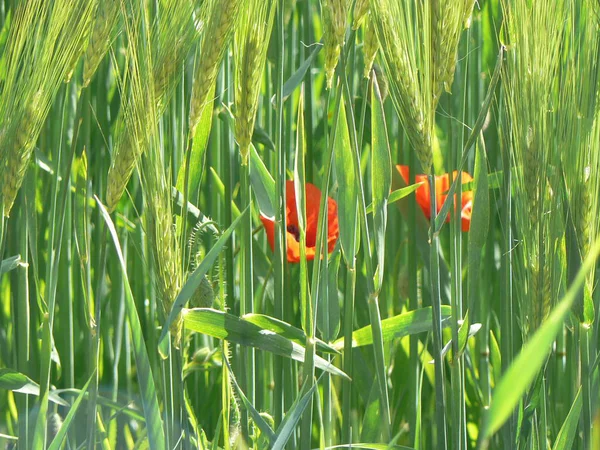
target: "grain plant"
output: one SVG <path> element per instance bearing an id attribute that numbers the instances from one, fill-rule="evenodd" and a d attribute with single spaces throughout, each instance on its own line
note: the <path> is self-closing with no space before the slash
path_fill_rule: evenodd
<path id="1" fill-rule="evenodd" d="M 598 276 L 600 193 L 600 3 L 596 0 L 42 0 L 0 0 L 0 365 L 0 448 L 14 449 L 385 449 L 444 449 L 594 450 L 600 448 L 600 345 Z"/>

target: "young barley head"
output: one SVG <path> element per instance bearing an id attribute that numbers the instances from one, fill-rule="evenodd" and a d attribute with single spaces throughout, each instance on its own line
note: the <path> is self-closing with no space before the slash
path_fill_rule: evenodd
<path id="1" fill-rule="evenodd" d="M 235 35 L 235 121 L 235 136 L 240 148 L 243 164 L 247 164 L 257 108 L 262 75 L 265 64 L 269 40 L 274 20 L 275 5 L 272 1 L 260 0 L 249 0 L 247 3 L 248 11 Z"/>
<path id="2" fill-rule="evenodd" d="M 221 61 L 229 44 L 230 39 L 238 23 L 245 0 L 232 0 L 224 2 L 217 0 L 208 0 L 206 8 L 208 16 L 202 39 L 202 45 L 197 58 L 190 108 L 189 123 L 190 135 L 193 136 L 200 119 L 203 107 L 209 100 L 207 96 L 215 82 L 217 77 Z"/>

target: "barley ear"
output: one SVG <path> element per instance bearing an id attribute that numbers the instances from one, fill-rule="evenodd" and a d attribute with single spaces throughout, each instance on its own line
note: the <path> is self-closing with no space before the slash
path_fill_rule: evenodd
<path id="1" fill-rule="evenodd" d="M 110 47 L 112 34 L 119 16 L 119 0 L 104 0 L 99 2 L 96 12 L 96 15 L 87 47 L 84 55 L 83 76 L 83 87 L 88 86 L 101 61 Z"/>
<path id="2" fill-rule="evenodd" d="M 235 136 L 240 148 L 242 164 L 247 165 L 248 157 L 255 121 L 263 70 L 265 65 L 269 39 L 274 21 L 275 4 L 271 1 L 265 0 L 248 0 L 248 12 L 235 36 L 235 50 L 234 54 L 236 67 L 235 72 Z"/>
<path id="3" fill-rule="evenodd" d="M 192 91 L 190 106 L 189 122 L 190 136 L 194 135 L 201 116 L 202 110 L 207 102 L 211 100 L 207 97 L 217 77 L 221 61 L 229 44 L 230 39 L 238 22 L 244 0 L 231 0 L 223 2 L 216 0 L 212 0 L 208 7 L 208 22 L 204 34 L 202 45 L 198 54 Z"/>
<path id="4" fill-rule="evenodd" d="M 322 0 L 321 5 L 324 36 L 325 67 L 327 87 L 329 90 L 332 86 L 335 68 L 337 67 L 342 45 L 343 47 L 346 28 L 347 12 L 347 4 L 346 0 Z"/>

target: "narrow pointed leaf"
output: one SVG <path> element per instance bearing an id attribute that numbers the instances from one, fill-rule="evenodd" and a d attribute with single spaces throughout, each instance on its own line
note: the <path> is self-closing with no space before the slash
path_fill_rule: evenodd
<path id="1" fill-rule="evenodd" d="M 432 328 L 431 307 L 427 307 L 412 311 L 410 311 L 381 321 L 383 340 L 386 342 L 401 337 L 418 333 L 430 331 Z M 353 340 L 352 347 L 358 347 L 373 344 L 371 326 L 369 325 L 353 332 Z M 442 305 L 442 315 L 443 325 L 448 325 L 448 320 L 451 316 L 451 307 L 447 305 Z M 337 349 L 343 349 L 344 343 L 343 337 L 334 343 L 333 347 Z"/>
<path id="2" fill-rule="evenodd" d="M 274 354 L 287 357 L 303 363 L 305 354 L 304 347 L 270 330 L 262 328 L 255 324 L 233 315 L 210 308 L 196 308 L 183 311 L 184 324 L 187 329 L 231 342 L 264 350 Z M 322 358 L 315 356 L 315 366 L 322 370 L 347 378 L 346 374 L 333 365 Z"/>
<path id="3" fill-rule="evenodd" d="M 165 438 L 162 418 L 158 402 L 154 379 L 139 318 L 128 277 L 125 261 L 114 225 L 108 211 L 96 195 L 95 199 L 110 233 L 121 268 L 125 293 L 126 311 L 132 339 L 132 345 L 136 363 L 136 371 L 141 393 L 142 405 L 146 422 L 146 427 L 150 449 L 165 449 Z"/>
<path id="4" fill-rule="evenodd" d="M 387 221 L 387 203 L 391 188 L 392 168 L 385 114 L 376 76 L 373 73 L 373 80 L 371 92 L 372 118 L 371 126 L 372 131 L 371 148 L 372 155 L 371 168 L 371 176 L 373 203 L 373 215 L 375 239 L 375 247 L 377 252 L 378 262 L 375 277 L 376 290 L 380 289 L 383 279 L 385 255 L 385 236 Z"/>

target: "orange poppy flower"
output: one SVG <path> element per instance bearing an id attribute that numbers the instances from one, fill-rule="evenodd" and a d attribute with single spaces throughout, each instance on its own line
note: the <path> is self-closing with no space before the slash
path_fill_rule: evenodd
<path id="1" fill-rule="evenodd" d="M 296 263 L 300 262 L 299 226 L 296 202 L 296 198 L 293 181 L 286 181 L 286 198 L 287 248 L 287 262 Z M 317 187 L 309 183 L 305 183 L 306 219 L 306 260 L 313 260 L 316 252 L 316 245 L 319 210 L 320 206 L 321 192 Z M 328 253 L 332 252 L 339 236 L 339 230 L 337 212 L 337 203 L 332 199 L 328 197 L 327 209 L 328 219 L 327 239 Z M 266 217 L 261 214 L 260 218 L 265 228 L 269 244 L 272 250 L 274 250 L 274 239 L 275 223 L 273 218 Z"/>
<path id="2" fill-rule="evenodd" d="M 416 190 L 416 200 L 427 219 L 431 219 L 430 202 L 430 187 L 426 175 L 415 175 L 415 182 L 426 182 Z M 473 191 L 463 191 L 461 202 L 461 219 L 463 231 L 469 231 L 471 219 L 473 199 Z M 446 192 L 449 190 L 451 184 L 449 174 L 440 175 L 435 177 L 436 205 L 438 214 L 447 196 Z M 409 167 L 404 165 L 396 165 L 397 168 L 405 182 L 409 184 Z M 462 171 L 462 184 L 470 182 L 474 179 L 467 173 Z M 457 176 L 458 172 L 454 170 L 453 175 L 453 179 Z M 447 215 L 446 222 L 450 221 L 450 215 Z"/>

